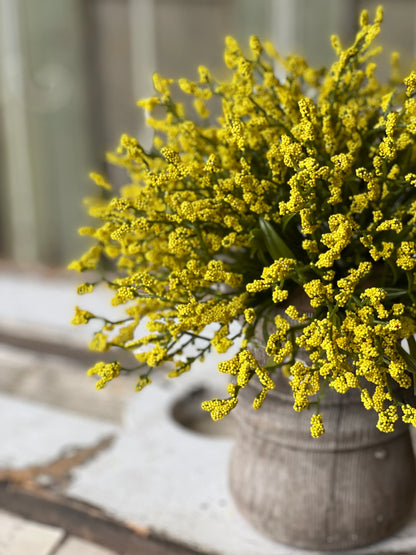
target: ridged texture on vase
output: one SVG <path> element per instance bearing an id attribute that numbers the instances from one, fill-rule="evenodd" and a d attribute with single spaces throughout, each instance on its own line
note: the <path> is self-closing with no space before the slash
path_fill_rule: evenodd
<path id="1" fill-rule="evenodd" d="M 256 411 L 250 406 L 257 391 L 255 386 L 249 386 L 240 393 L 240 401 L 235 413 L 239 421 L 239 430 L 231 458 L 230 481 L 232 495 L 242 514 L 259 530 L 276 541 L 297 547 L 323 550 L 352 548 L 376 542 L 393 533 L 403 525 L 411 512 L 415 491 L 415 464 L 408 426 L 397 421 L 395 433 L 385 434 L 376 429 L 377 415 L 363 408 L 358 391 L 350 391 L 345 396 L 329 391 L 321 405 L 326 433 L 318 439 L 311 438 L 309 430 L 311 411 L 296 413 L 293 409 L 293 400 L 286 378 L 280 377 L 276 390 L 271 391 L 261 409 Z"/>

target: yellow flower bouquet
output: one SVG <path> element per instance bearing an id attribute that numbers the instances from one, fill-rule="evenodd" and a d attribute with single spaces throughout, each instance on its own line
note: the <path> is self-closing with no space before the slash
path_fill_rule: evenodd
<path id="1" fill-rule="evenodd" d="M 232 376 L 224 397 L 202 403 L 214 420 L 224 417 L 237 405 L 239 393 L 253 378 L 263 387 L 252 403 L 258 409 L 273 386 L 275 373 L 283 370 L 289 377 L 296 411 L 312 408 L 311 431 L 315 438 L 324 432 L 319 402 L 328 387 L 342 395 L 352 388 L 360 390 L 363 405 L 378 412 L 378 429 L 391 432 L 397 419 L 416 425 L 416 409 L 399 393 L 416 385 L 416 272 L 416 72 L 401 80 L 394 75 L 386 85 L 377 80 L 373 42 L 380 30 L 382 11 L 380 7 L 372 23 L 364 10 L 354 44 L 344 50 L 336 36 L 331 39 L 337 57 L 331 68 L 315 70 L 297 55 L 282 58 L 270 44 L 251 36 L 249 57 L 231 37 L 226 38 L 225 63 L 231 71 L 230 81 L 218 82 L 206 67 L 199 67 L 198 81 L 167 79 L 154 74 L 155 97 L 137 102 L 146 112 L 155 136 L 148 151 L 136 139 L 123 134 L 117 151 L 108 155 L 109 162 L 127 169 L 128 181 L 117 194 L 102 175 L 90 174 L 95 183 L 108 191 L 90 204 L 90 213 L 98 222 L 96 227 L 81 228 L 80 233 L 94 237 L 94 245 L 70 267 L 81 272 L 95 270 L 98 279 L 81 284 L 78 293 L 91 293 L 98 283 L 105 283 L 113 292 L 112 305 L 124 305 L 125 317 L 111 320 L 77 308 L 73 323 L 102 322 L 89 347 L 96 350 L 123 349 L 133 353 L 138 363 L 126 369 L 118 362 L 97 363 L 88 373 L 99 376 L 98 389 L 123 372 L 138 371 L 137 391 L 150 383 L 153 370 L 169 361 L 168 376 L 177 377 L 212 350 L 225 354 L 217 369 Z M 268 355 L 267 364 L 261 364 L 253 352 L 260 348 Z M 144 318 L 148 333 L 138 338 L 136 328 Z M 300 361 L 300 350 L 308 355 Z"/>

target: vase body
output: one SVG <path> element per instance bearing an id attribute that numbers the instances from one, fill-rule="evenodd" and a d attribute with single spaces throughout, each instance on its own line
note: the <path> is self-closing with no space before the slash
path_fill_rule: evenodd
<path id="1" fill-rule="evenodd" d="M 321 405 L 326 433 L 316 440 L 310 436 L 309 425 L 312 412 L 308 410 L 298 413 L 293 410 L 293 400 L 287 379 L 280 375 L 275 389 L 269 393 L 260 411 L 253 410 L 251 403 L 258 390 L 251 384 L 240 393 L 238 406 L 234 411 L 239 423 L 237 436 L 231 457 L 230 474 L 231 493 L 240 511 L 255 528 L 275 541 L 296 547 L 321 550 L 348 549 L 376 542 L 393 533 L 405 523 L 411 513 L 415 492 L 415 465 L 409 427 L 397 421 L 395 433 L 385 434 L 376 429 L 377 415 L 362 406 L 358 390 L 353 390 L 344 395 L 328 391 Z"/>

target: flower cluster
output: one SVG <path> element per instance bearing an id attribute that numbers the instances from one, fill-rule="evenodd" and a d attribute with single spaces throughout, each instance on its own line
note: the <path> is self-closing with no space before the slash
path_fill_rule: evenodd
<path id="1" fill-rule="evenodd" d="M 155 136 L 148 151 L 135 138 L 123 134 L 117 151 L 108 155 L 111 163 L 126 168 L 129 182 L 117 194 L 103 176 L 91 174 L 104 195 L 90 203 L 90 213 L 99 223 L 80 230 L 93 238 L 95 244 L 70 267 L 79 271 L 96 269 L 99 279 L 80 285 L 78 293 L 89 293 L 102 281 L 113 291 L 112 305 L 124 305 L 126 318 L 110 321 L 77 308 L 74 324 L 101 321 L 103 326 L 95 335 L 90 347 L 100 351 L 116 348 L 132 351 L 138 363 L 132 368 L 100 364 L 90 371 L 99 375 L 98 388 L 123 371 L 139 370 L 138 390 L 151 382 L 151 371 L 169 361 L 169 376 L 179 376 L 213 349 L 225 354 L 232 346 L 236 354 L 219 364 L 219 370 L 232 376 L 227 398 L 208 401 L 202 406 L 217 420 L 236 407 L 239 391 L 255 378 L 263 387 L 253 403 L 257 409 L 273 386 L 273 373 L 282 368 L 291 375 L 295 411 L 314 406 L 310 429 L 315 438 L 324 432 L 317 394 L 329 386 L 342 395 L 353 388 L 360 390 L 364 406 L 379 413 L 378 429 L 390 432 L 400 413 L 405 422 L 416 423 L 416 410 L 396 393 L 415 386 L 416 284 L 416 73 L 384 84 L 376 79 L 372 43 L 379 32 L 383 14 L 380 7 L 371 23 L 366 11 L 361 14 L 359 31 L 353 44 L 344 50 L 336 36 L 331 39 L 337 57 L 330 68 L 316 71 L 297 55 L 281 58 L 270 44 L 251 37 L 248 57 L 233 38 L 226 38 L 225 63 L 231 71 L 230 81 L 218 82 L 206 67 L 199 67 L 199 79 L 175 81 L 154 75 L 155 96 L 137 103 L 146 111 Z M 253 342 L 267 353 L 268 363 L 262 366 L 256 358 Z M 149 334 L 138 338 L 135 329 L 143 318 Z M 276 64 L 283 65 L 285 77 L 277 77 Z"/>

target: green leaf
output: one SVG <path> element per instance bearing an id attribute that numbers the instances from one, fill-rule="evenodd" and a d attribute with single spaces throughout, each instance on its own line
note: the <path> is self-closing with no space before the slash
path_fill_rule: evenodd
<path id="1" fill-rule="evenodd" d="M 410 354 L 416 362 L 416 341 L 414 336 L 410 336 L 407 340 L 409 348 Z"/>
<path id="2" fill-rule="evenodd" d="M 250 232 L 249 242 L 251 247 L 250 254 L 251 258 L 257 257 L 264 266 L 267 266 L 268 263 L 265 255 L 264 242 L 263 235 L 260 229 L 255 229 Z"/>
<path id="3" fill-rule="evenodd" d="M 386 298 L 396 298 L 398 297 L 407 295 L 408 293 L 402 289 L 397 288 L 393 288 L 385 287 L 384 289 L 386 292 L 387 293 Z"/>
<path id="4" fill-rule="evenodd" d="M 261 230 L 263 234 L 266 244 L 267 249 L 274 260 L 281 258 L 290 258 L 295 259 L 295 257 L 291 250 L 269 222 L 263 218 L 261 216 L 259 221 Z"/>
<path id="5" fill-rule="evenodd" d="M 295 213 L 292 213 L 284 216 L 283 215 L 282 222 L 282 232 L 285 232 L 286 229 L 291 220 L 299 214 Z"/>
<path id="6" fill-rule="evenodd" d="M 397 269 L 395 265 L 391 261 L 387 259 L 386 262 L 392 273 L 392 276 L 393 284 L 397 282 L 398 278 Z"/>
<path id="7" fill-rule="evenodd" d="M 397 345 L 397 350 L 402 357 L 405 361 L 408 366 L 408 370 L 414 374 L 416 373 L 416 361 L 410 354 L 405 351 L 401 345 Z"/>

